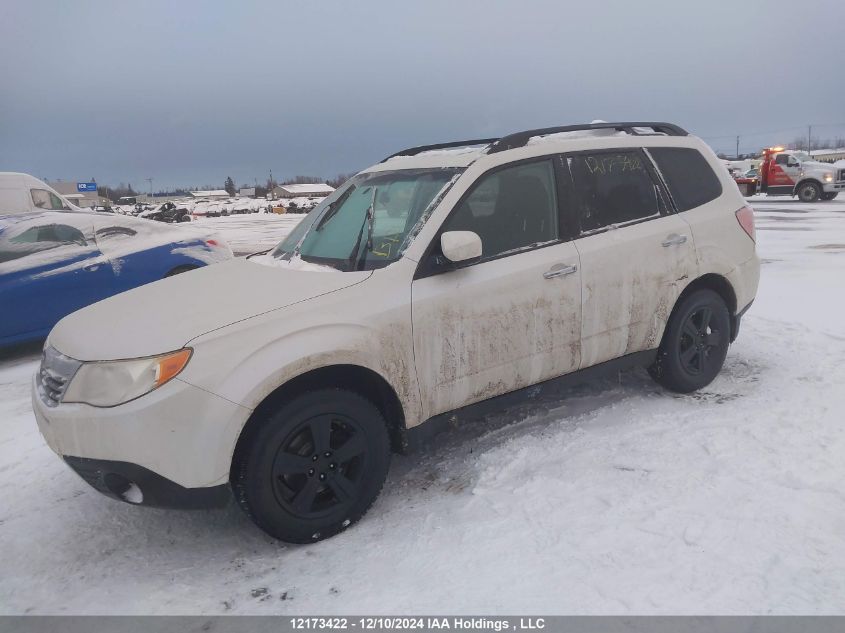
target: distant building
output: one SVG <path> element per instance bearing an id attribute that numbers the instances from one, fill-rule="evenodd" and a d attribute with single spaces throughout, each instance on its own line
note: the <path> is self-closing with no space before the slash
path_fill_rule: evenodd
<path id="1" fill-rule="evenodd" d="M 277 186 L 273 191 L 274 197 L 279 198 L 316 197 L 326 197 L 334 191 L 334 188 L 324 183 L 316 183 L 314 184 L 289 184 Z"/>
<path id="2" fill-rule="evenodd" d="M 839 148 L 837 149 L 824 149 L 814 150 L 810 152 L 812 159 L 822 162 L 834 162 L 840 160 L 845 159 L 845 148 Z"/>
<path id="3" fill-rule="evenodd" d="M 199 191 L 190 191 L 191 196 L 195 198 L 214 199 L 223 199 L 231 197 L 229 193 L 225 190 L 203 190 Z"/>
<path id="4" fill-rule="evenodd" d="M 77 181 L 60 181 L 48 182 L 50 186 L 65 197 L 72 203 L 80 207 L 96 207 L 99 203 L 98 191 L 87 191 L 81 192 L 78 190 Z"/>
<path id="5" fill-rule="evenodd" d="M 243 197 L 247 197 L 254 198 L 256 195 L 256 190 L 253 186 L 253 188 L 242 188 L 238 190 L 238 196 Z"/>

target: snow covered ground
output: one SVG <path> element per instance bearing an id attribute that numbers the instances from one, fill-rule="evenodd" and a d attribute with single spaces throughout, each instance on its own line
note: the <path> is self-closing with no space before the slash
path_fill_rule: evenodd
<path id="1" fill-rule="evenodd" d="M 243 255 L 269 249 L 277 244 L 304 218 L 306 214 L 285 214 L 262 213 L 258 214 L 236 215 L 196 219 L 191 226 L 215 229 L 227 241 L 236 255 Z"/>
<path id="2" fill-rule="evenodd" d="M 69 470 L 43 443 L 29 409 L 28 382 L 38 363 L 35 351 L 0 362 L 0 613 L 256 613 L 562 613 L 845 614 L 845 334 L 845 201 L 804 205 L 789 200 L 757 201 L 758 245 L 764 264 L 759 295 L 717 381 L 700 393 L 684 396 L 665 393 L 640 370 L 570 390 L 527 407 L 512 409 L 444 435 L 418 455 L 395 458 L 387 487 L 367 516 L 350 531 L 312 546 L 286 546 L 264 536 L 233 506 L 220 511 L 182 512 L 131 507 L 100 496 Z M 265 224 L 252 224 L 254 216 L 217 219 L 230 241 L 264 241 Z"/>

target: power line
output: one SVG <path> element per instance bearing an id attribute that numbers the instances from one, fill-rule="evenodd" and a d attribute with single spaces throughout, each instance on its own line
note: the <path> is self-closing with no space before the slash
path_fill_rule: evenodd
<path id="1" fill-rule="evenodd" d="M 771 135 L 798 130 L 805 130 L 805 125 L 801 125 L 781 129 L 762 132 L 756 132 L 742 133 L 738 136 L 745 137 L 751 137 L 767 135 Z M 811 127 L 815 128 L 828 127 L 840 127 L 845 128 L 845 123 L 829 123 L 823 124 L 811 123 Z M 720 139 L 735 138 L 738 134 L 724 134 L 726 135 L 710 136 L 702 136 L 701 138 L 705 140 L 713 140 Z"/>

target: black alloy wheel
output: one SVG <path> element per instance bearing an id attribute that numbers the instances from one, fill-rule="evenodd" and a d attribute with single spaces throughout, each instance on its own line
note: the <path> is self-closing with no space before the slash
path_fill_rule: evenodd
<path id="1" fill-rule="evenodd" d="M 692 375 L 699 375 L 706 370 L 708 364 L 714 357 L 710 355 L 714 350 L 718 351 L 721 344 L 721 340 L 725 333 L 711 328 L 712 308 L 705 306 L 690 314 L 683 326 L 680 344 L 680 360 L 685 370 Z"/>
<path id="2" fill-rule="evenodd" d="M 367 466 L 368 446 L 363 432 L 355 421 L 343 415 L 321 414 L 303 422 L 279 448 L 272 465 L 272 479 L 277 501 L 293 515 L 308 519 L 320 518 L 333 511 L 339 506 L 349 505 L 359 496 L 364 472 Z"/>

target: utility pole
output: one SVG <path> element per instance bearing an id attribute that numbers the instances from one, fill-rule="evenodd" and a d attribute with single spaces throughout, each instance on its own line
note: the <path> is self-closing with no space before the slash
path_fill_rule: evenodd
<path id="1" fill-rule="evenodd" d="M 739 149 L 740 137 L 741 136 L 737 135 L 736 140 L 736 151 L 735 155 L 737 160 L 739 160 Z"/>
<path id="2" fill-rule="evenodd" d="M 808 156 L 811 150 L 811 135 L 812 125 L 809 125 L 808 128 Z"/>
<path id="3" fill-rule="evenodd" d="M 150 188 L 150 202 L 152 202 L 153 194 L 153 190 L 152 186 L 153 178 L 150 177 L 145 179 L 149 184 Z"/>

